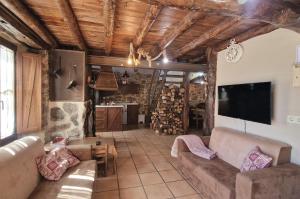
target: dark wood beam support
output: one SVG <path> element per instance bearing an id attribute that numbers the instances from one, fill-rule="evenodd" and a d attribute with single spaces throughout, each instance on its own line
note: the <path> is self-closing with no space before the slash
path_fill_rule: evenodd
<path id="1" fill-rule="evenodd" d="M 113 36 L 114 30 L 115 12 L 116 3 L 115 0 L 104 0 L 103 3 L 103 11 L 104 25 L 105 33 L 104 46 L 105 54 L 108 55 L 111 53 L 112 47 Z"/>
<path id="2" fill-rule="evenodd" d="M 216 36 L 229 28 L 240 20 L 239 18 L 228 18 L 219 24 L 209 30 L 205 33 L 201 35 L 197 38 L 187 44 L 181 48 L 176 51 L 173 55 L 172 58 L 175 59 L 198 47 L 201 45 L 205 44 L 208 40 L 215 37 Z"/>
<path id="3" fill-rule="evenodd" d="M 149 9 L 144 18 L 141 24 L 133 41 L 133 44 L 135 48 L 139 48 L 141 46 L 145 36 L 146 36 L 149 31 L 156 20 L 162 8 L 161 6 L 155 5 L 150 5 Z"/>
<path id="4" fill-rule="evenodd" d="M 80 50 L 86 50 L 87 48 L 86 44 L 81 31 L 76 17 L 74 13 L 70 3 L 69 0 L 58 0 L 58 4 L 65 21 L 67 22 L 70 29 L 78 43 L 78 48 L 79 46 Z"/>
<path id="5" fill-rule="evenodd" d="M 196 57 L 188 60 L 190 64 L 191 63 L 199 63 L 203 61 L 206 61 L 207 56 L 205 55 L 207 54 L 203 54 L 201 55 Z"/>
<path id="6" fill-rule="evenodd" d="M 189 126 L 189 109 L 190 111 L 189 104 L 189 93 L 190 87 L 189 72 L 185 72 L 184 81 L 184 89 L 185 87 L 184 99 L 183 116 L 182 122 L 183 120 L 183 125 L 184 133 L 187 133 Z"/>
<path id="7" fill-rule="evenodd" d="M 22 2 L 24 1 L 16 0 L 1 0 L 1 4 L 13 13 L 31 29 L 40 37 L 50 46 L 52 47 L 56 47 L 57 45 L 57 41 L 55 37 L 53 35 L 47 28 L 44 24 L 33 15 L 31 10 Z M 18 30 L 20 28 L 16 26 L 15 26 Z"/>
<path id="8" fill-rule="evenodd" d="M 214 122 L 215 116 L 214 118 L 215 110 L 215 96 L 216 90 L 215 92 L 216 86 L 216 81 L 217 61 L 217 52 L 212 49 L 213 48 L 208 48 L 206 53 L 207 55 L 208 64 L 207 79 L 207 95 L 205 107 L 206 112 L 204 120 L 204 129 L 205 135 L 210 135 L 214 126 Z"/>
<path id="9" fill-rule="evenodd" d="M 166 64 L 161 63 L 163 62 L 156 61 L 152 62 L 152 67 L 149 67 L 148 62 L 143 60 L 141 62 L 136 68 L 153 69 L 159 69 L 166 70 L 179 71 L 196 72 L 201 71 L 206 72 L 207 70 L 207 65 L 197 64 L 184 63 L 174 62 L 170 62 Z M 87 64 L 92 65 L 110 66 L 115 67 L 125 67 L 132 68 L 133 66 L 127 64 L 127 58 L 119 57 L 98 56 L 92 55 L 88 55 L 87 60 Z"/>
<path id="10" fill-rule="evenodd" d="M 1 29 L 0 30 L 2 35 L 6 35 L 8 37 L 12 38 L 20 43 L 28 46 L 32 48 L 41 49 L 48 49 L 50 46 L 44 40 L 22 21 L 9 10 L 0 3 L 0 25 Z"/>
<path id="11" fill-rule="evenodd" d="M 234 37 L 233 37 L 237 43 L 240 43 L 254 37 L 265 34 L 271 32 L 277 28 L 272 25 L 269 24 L 267 25 L 260 26 L 250 29 L 247 31 L 241 34 L 237 35 Z M 230 40 L 226 40 L 228 41 L 222 41 L 222 42 L 218 44 L 214 47 L 217 52 L 221 51 L 227 48 L 230 43 Z"/>

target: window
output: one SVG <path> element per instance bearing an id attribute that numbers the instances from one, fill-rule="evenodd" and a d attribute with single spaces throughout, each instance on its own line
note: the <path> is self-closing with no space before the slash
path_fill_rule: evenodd
<path id="1" fill-rule="evenodd" d="M 0 139 L 7 138 L 15 133 L 15 52 L 9 48 L 8 48 L 0 44 Z"/>

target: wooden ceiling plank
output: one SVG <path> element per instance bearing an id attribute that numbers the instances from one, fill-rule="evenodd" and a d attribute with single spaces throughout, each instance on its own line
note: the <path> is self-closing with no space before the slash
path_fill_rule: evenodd
<path id="1" fill-rule="evenodd" d="M 76 17 L 69 1 L 70 0 L 58 0 L 58 4 L 61 11 L 61 13 L 65 20 L 67 22 L 70 29 L 78 43 L 78 48 L 79 46 L 80 50 L 86 50 L 87 48 L 86 43 L 84 39 L 81 31 Z"/>
<path id="2" fill-rule="evenodd" d="M 195 11 L 191 11 L 177 24 L 170 29 L 172 30 L 167 31 L 160 43 L 158 47 L 162 50 L 168 47 L 176 38 L 182 34 L 188 29 L 197 21 L 201 18 L 205 17 L 206 16 L 202 13 Z"/>
<path id="3" fill-rule="evenodd" d="M 112 45 L 114 30 L 115 16 L 116 4 L 115 0 L 104 0 L 103 3 L 103 12 L 104 28 L 105 32 L 104 47 L 105 53 L 106 55 L 110 55 L 112 49 Z"/>
<path id="4" fill-rule="evenodd" d="M 52 47 L 56 47 L 58 44 L 56 39 L 53 35 L 42 22 L 35 17 L 26 5 L 19 0 L 1 0 L 1 4 L 3 5 L 20 19 L 38 35 L 49 45 Z"/>
<path id="5" fill-rule="evenodd" d="M 161 6 L 155 5 L 151 5 L 144 18 L 141 24 L 133 41 L 133 44 L 135 48 L 139 48 L 142 44 L 145 37 L 149 31 L 156 20 L 162 8 Z"/>
<path id="6" fill-rule="evenodd" d="M 230 18 L 226 19 L 222 22 L 214 27 L 210 29 L 206 32 L 197 38 L 188 43 L 179 49 L 173 54 L 172 58 L 175 59 L 198 47 L 201 45 L 202 45 L 210 39 L 213 38 L 224 31 L 225 31 L 230 27 L 236 23 L 237 23 L 241 20 L 238 18 Z"/>
<path id="7" fill-rule="evenodd" d="M 277 29 L 276 27 L 270 24 L 266 24 L 268 25 L 261 26 L 261 25 L 251 29 L 247 31 L 233 37 L 237 43 L 240 43 L 254 37 L 271 32 L 276 29 Z M 230 40 L 225 40 L 227 41 L 223 41 L 215 46 L 214 49 L 219 52 L 227 48 L 230 43 Z"/>

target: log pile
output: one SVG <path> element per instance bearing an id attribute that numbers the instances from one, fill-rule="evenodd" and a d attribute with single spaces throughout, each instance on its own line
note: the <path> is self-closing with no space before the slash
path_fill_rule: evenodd
<path id="1" fill-rule="evenodd" d="M 184 130 L 183 129 L 183 116 L 184 98 L 185 90 L 183 87 L 179 87 L 175 85 L 171 84 L 163 88 L 155 110 L 152 114 L 151 119 L 151 126 L 157 134 L 168 135 L 174 135 L 183 134 Z"/>

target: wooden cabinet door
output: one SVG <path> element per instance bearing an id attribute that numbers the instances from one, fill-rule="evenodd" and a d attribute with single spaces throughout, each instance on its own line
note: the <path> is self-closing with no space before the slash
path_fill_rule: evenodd
<path id="1" fill-rule="evenodd" d="M 17 133 L 37 131 L 41 130 L 41 126 L 42 122 L 41 120 L 42 116 L 41 87 L 41 55 L 37 54 L 29 53 L 20 53 L 18 55 L 16 69 L 16 94 L 17 102 L 16 106 L 17 112 L 16 111 L 17 119 Z"/>
<path id="2" fill-rule="evenodd" d="M 122 129 L 122 108 L 118 107 L 110 107 L 109 109 L 108 107 L 107 121 L 107 125 L 108 131 L 121 131 Z"/>
<path id="3" fill-rule="evenodd" d="M 139 106 L 137 105 L 127 105 L 127 124 L 130 125 L 137 125 L 138 123 L 138 122 Z"/>
<path id="4" fill-rule="evenodd" d="M 95 124 L 96 132 L 102 132 L 107 131 L 107 108 L 97 107 L 99 108 L 96 108 L 95 115 L 96 121 L 95 119 Z"/>

